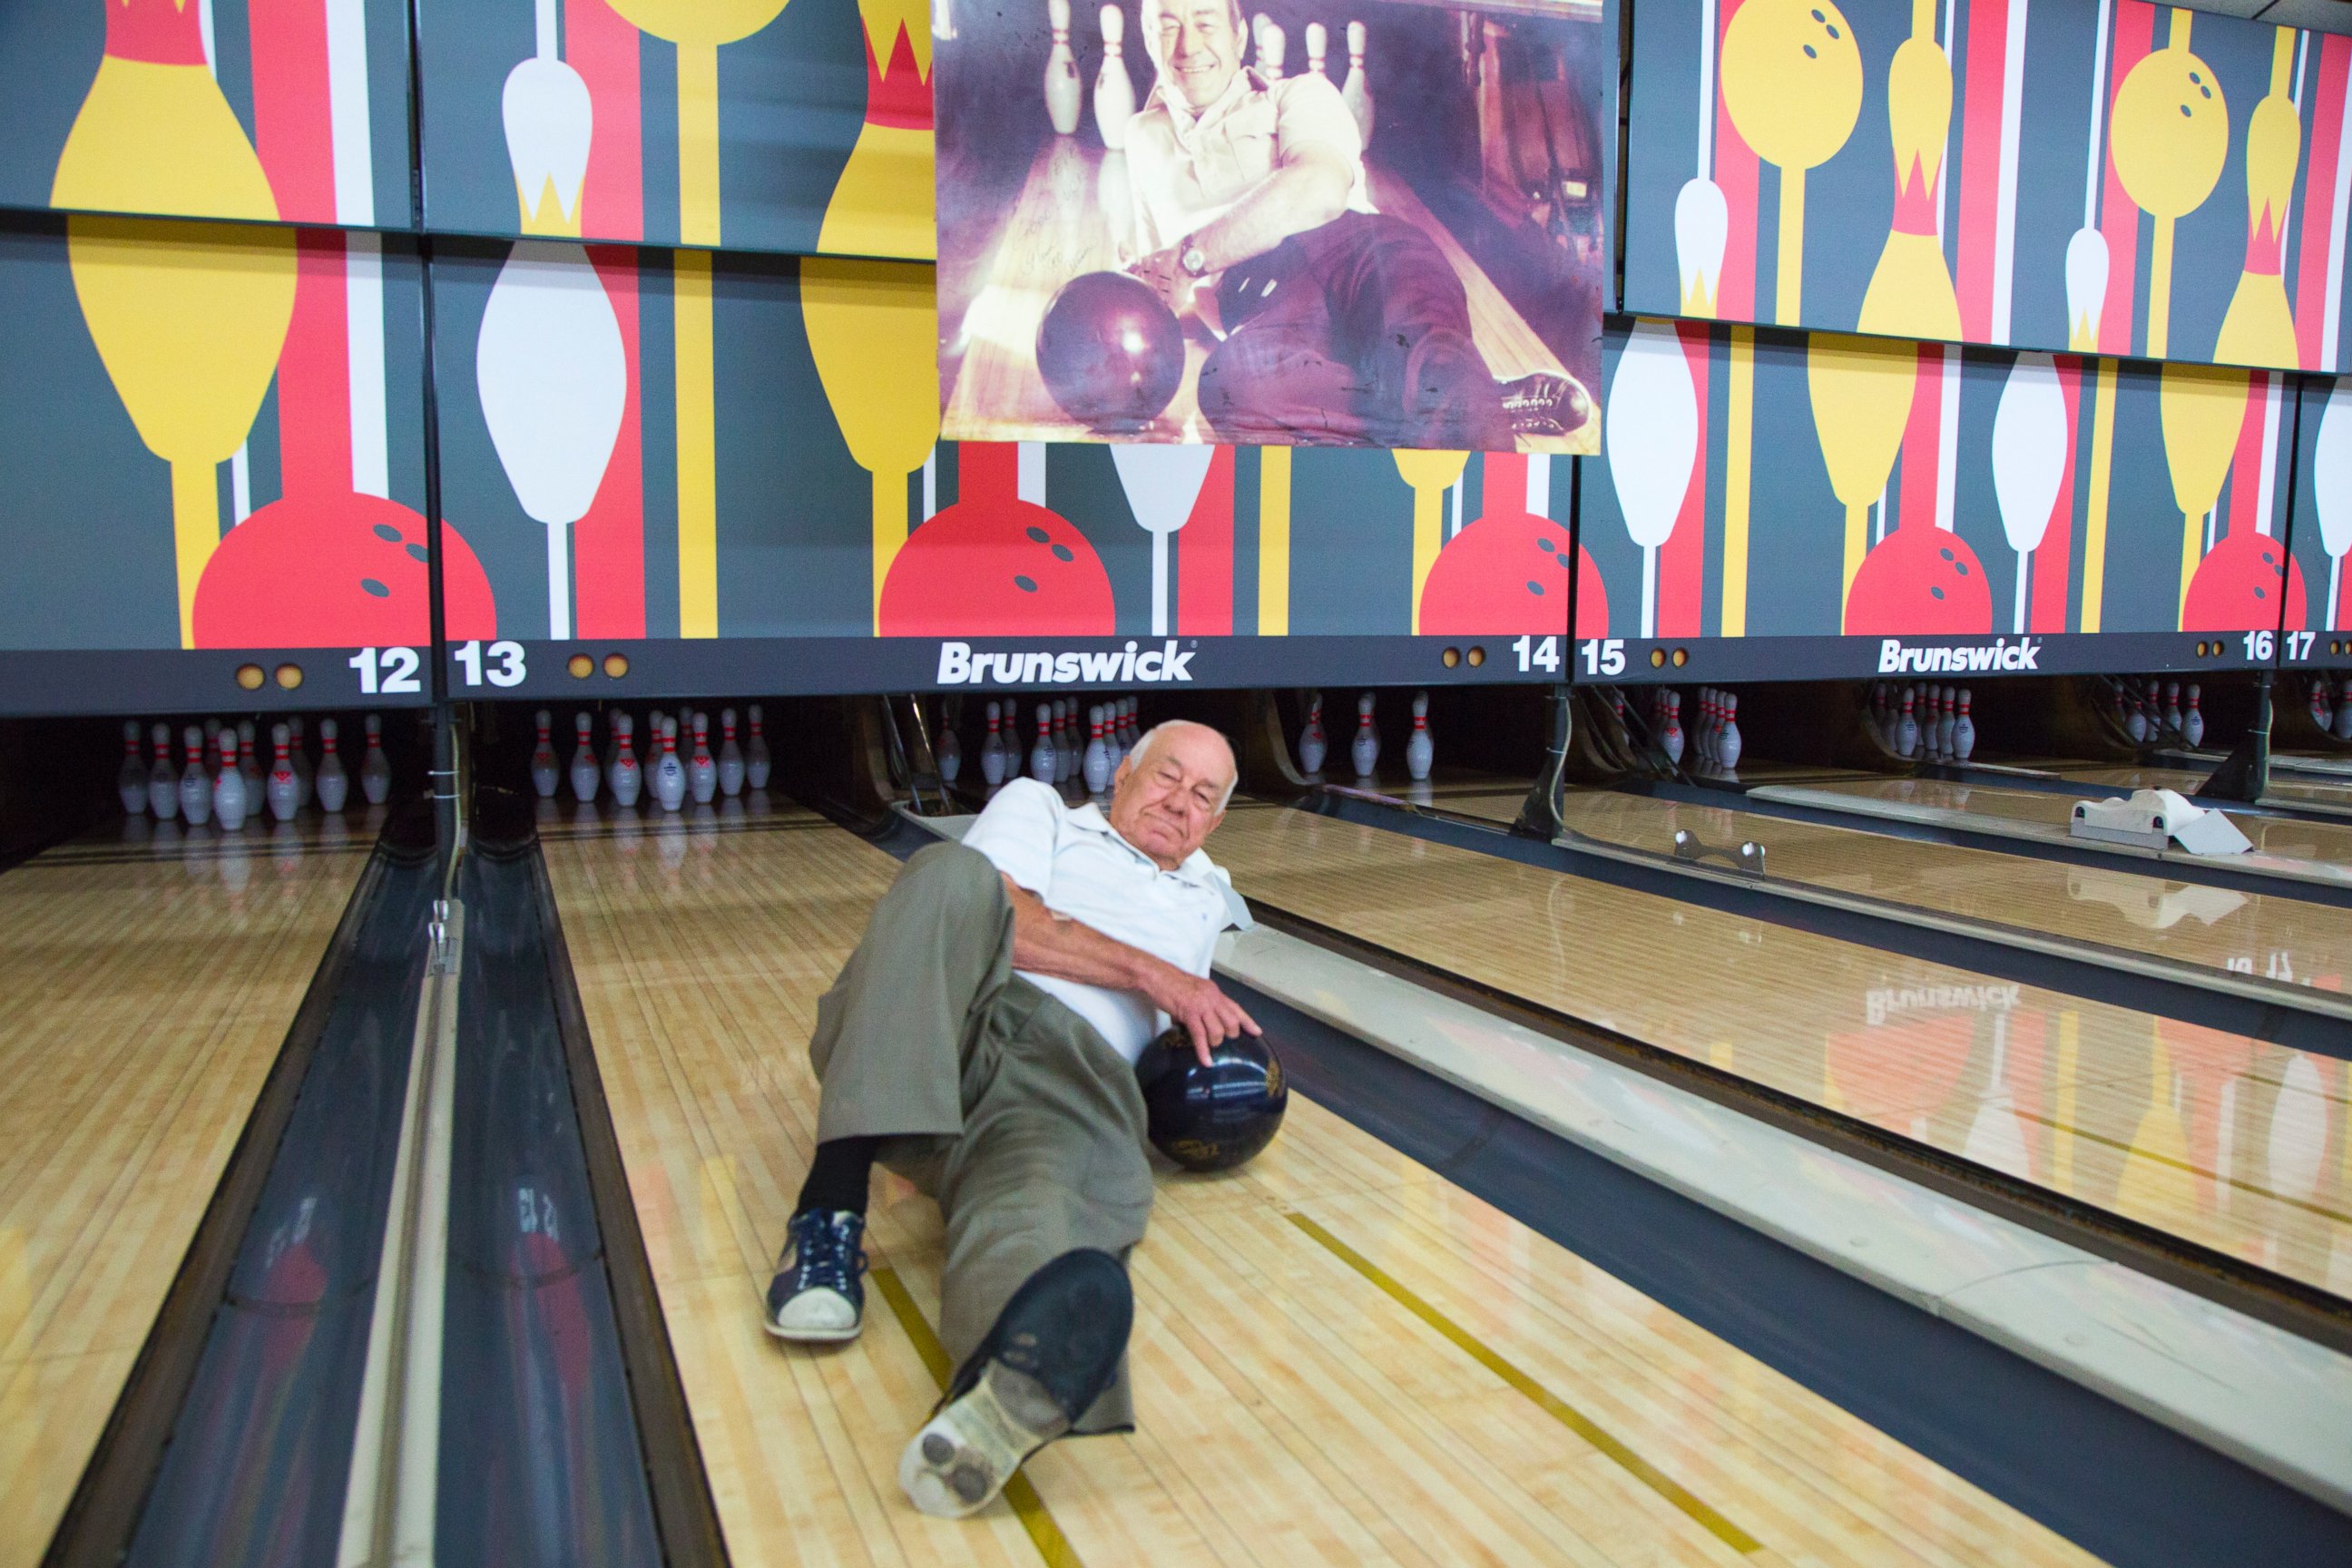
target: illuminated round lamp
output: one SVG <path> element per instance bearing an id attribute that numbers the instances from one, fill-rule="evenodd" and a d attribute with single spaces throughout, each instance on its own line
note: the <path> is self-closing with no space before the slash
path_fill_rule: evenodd
<path id="1" fill-rule="evenodd" d="M 304 679 L 304 672 L 301 666 L 289 662 L 278 665 L 274 671 L 274 679 L 281 689 L 290 691 L 300 688 Z"/>
<path id="2" fill-rule="evenodd" d="M 1441 661 L 1444 668 L 1458 668 L 1463 661 L 1463 653 L 1459 648 L 1449 647 L 1444 649 L 1441 655 Z"/>
<path id="3" fill-rule="evenodd" d="M 257 664 L 247 663 L 238 666 L 235 673 L 235 679 L 240 689 L 250 692 L 260 689 L 267 679 L 267 672 Z"/>
<path id="4" fill-rule="evenodd" d="M 617 679 L 626 676 L 631 668 L 629 658 L 625 653 L 614 652 L 606 655 L 604 661 L 604 672 L 608 678 Z"/>
<path id="5" fill-rule="evenodd" d="M 569 658 L 566 664 L 567 673 L 575 679 L 585 679 L 593 673 L 594 664 L 591 657 L 583 653 L 575 653 Z"/>
<path id="6" fill-rule="evenodd" d="M 1666 660 L 1666 653 L 1663 647 L 1654 647 L 1648 653 L 1648 661 L 1653 668 L 1663 668 Z"/>
<path id="7" fill-rule="evenodd" d="M 1689 659 L 1687 648 L 1678 647 L 1671 653 L 1671 661 L 1675 668 L 1679 668 L 1685 667 Z"/>
<path id="8" fill-rule="evenodd" d="M 1474 668 L 1482 667 L 1486 661 L 1486 652 L 1482 645 L 1474 645 L 1467 652 L 1467 662 Z"/>

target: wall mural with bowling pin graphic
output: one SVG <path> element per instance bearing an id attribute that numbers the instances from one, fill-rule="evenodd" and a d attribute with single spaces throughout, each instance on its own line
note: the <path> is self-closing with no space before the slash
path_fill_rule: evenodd
<path id="1" fill-rule="evenodd" d="M 2291 542 L 2306 593 L 2305 636 L 2282 637 L 2281 662 L 2291 668 L 2352 668 L 2352 378 L 2307 378 L 2303 382 L 2296 439 L 2294 520 Z"/>
<path id="2" fill-rule="evenodd" d="M 1559 671 L 1572 574 L 1568 460 L 1538 456 L 941 442 L 928 384 L 937 331 L 925 268 L 844 258 L 632 250 L 627 266 L 641 302 L 618 423 L 604 395 L 579 385 L 535 395 L 542 420 L 515 432 L 490 350 L 509 341 L 500 316 L 540 321 L 610 294 L 614 268 L 598 251 L 529 241 L 445 247 L 434 263 L 444 497 L 477 547 L 498 604 L 499 634 L 529 650 L 520 695 L 580 693 L 569 666 L 625 644 L 637 682 L 764 679 L 782 689 L 849 690 L 957 684 L 949 643 L 976 652 L 1046 647 L 1097 660 L 1172 655 L 1189 684 L 1276 679 L 1305 668 L 1344 675 L 1382 664 L 1436 681 L 1519 679 Z M 695 386 L 681 381 L 670 296 L 709 267 L 715 395 L 707 500 L 693 500 L 677 436 Z M 580 541 L 568 631 L 549 516 L 594 517 L 615 485 L 627 487 L 631 523 Z M 712 637 L 693 635 L 696 506 L 709 507 Z M 531 461 L 575 481 L 603 467 L 598 494 L 535 502 Z"/>
<path id="3" fill-rule="evenodd" d="M 2347 367 L 2345 249 L 2352 220 L 2351 38 L 2126 0 L 1647 0 L 1635 13 L 1626 217 L 1625 306 L 1629 310 L 2021 348 L 2331 373 Z"/>
<path id="4" fill-rule="evenodd" d="M 1605 458 L 1582 463 L 1580 542 L 1591 566 L 1580 581 L 1577 637 L 1621 639 L 1622 670 L 1580 670 L 1633 680 L 1879 674 L 1887 642 L 2000 650 L 2006 670 L 2226 668 L 2272 662 L 2274 635 L 2315 624 L 2326 582 L 2307 549 L 2288 552 L 2289 489 L 2294 485 L 2298 379 L 2275 373 L 1991 350 L 1824 332 L 1791 333 L 1696 321 L 1637 321 L 1612 331 L 1606 355 L 1614 417 Z M 2303 394 L 2305 422 L 2318 416 L 2324 383 Z"/>

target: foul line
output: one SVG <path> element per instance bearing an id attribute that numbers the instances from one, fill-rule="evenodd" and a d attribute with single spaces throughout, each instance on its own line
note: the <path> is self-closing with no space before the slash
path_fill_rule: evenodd
<path id="1" fill-rule="evenodd" d="M 1592 1420 L 1544 1387 L 1541 1384 L 1307 1215 L 1293 1211 L 1286 1215 L 1292 1224 L 1534 1404 L 1738 1552 L 1748 1554 L 1763 1551 L 1762 1544 Z"/>
<path id="2" fill-rule="evenodd" d="M 954 1372 L 946 1350 L 891 1267 L 872 1267 L 868 1276 L 883 1296 L 937 1384 L 944 1393 Z M 1082 1561 L 1058 1526 L 1024 1473 L 1017 1473 L 1005 1483 L 1002 1492 L 1049 1568 L 1083 1568 Z"/>

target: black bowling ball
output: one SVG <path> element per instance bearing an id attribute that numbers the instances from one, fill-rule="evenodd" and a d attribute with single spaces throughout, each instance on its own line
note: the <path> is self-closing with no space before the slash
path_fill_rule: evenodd
<path id="1" fill-rule="evenodd" d="M 1147 1044 L 1135 1067 L 1147 1110 L 1149 1136 L 1154 1146 L 1188 1170 L 1205 1172 L 1232 1168 L 1250 1159 L 1274 1139 L 1286 1108 L 1287 1089 L 1284 1071 L 1265 1037 L 1238 1036 L 1213 1048 L 1210 1066 L 1202 1067 L 1184 1029 L 1173 1026 Z"/>

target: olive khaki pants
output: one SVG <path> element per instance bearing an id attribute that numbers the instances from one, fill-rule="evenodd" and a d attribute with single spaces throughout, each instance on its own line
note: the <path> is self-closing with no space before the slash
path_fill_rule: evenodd
<path id="1" fill-rule="evenodd" d="M 1143 1237 L 1153 1196 L 1142 1100 L 1129 1064 L 1070 1009 L 1012 971 L 1013 913 L 997 869 L 977 851 L 948 842 L 925 847 L 904 866 L 835 985 L 821 998 L 809 1055 L 822 1086 L 817 1138 L 884 1137 L 881 1159 L 939 1202 L 947 1228 L 941 1338 L 958 1366 L 977 1348 L 1016 1289 L 1035 1270 L 1064 1252 L 1092 1247 L 1123 1258 Z M 1124 1363 L 1115 1382 L 1074 1426 L 1079 1434 L 1129 1429 L 1134 1420 Z"/>

